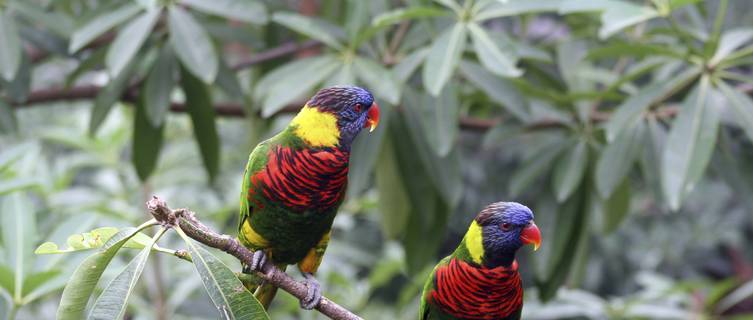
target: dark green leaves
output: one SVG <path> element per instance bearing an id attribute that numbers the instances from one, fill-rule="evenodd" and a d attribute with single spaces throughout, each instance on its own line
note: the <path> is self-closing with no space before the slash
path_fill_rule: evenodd
<path id="1" fill-rule="evenodd" d="M 578 141 L 571 149 L 564 154 L 562 159 L 557 164 L 554 170 L 553 183 L 556 199 L 561 202 L 565 200 L 576 190 L 584 176 L 588 162 L 588 147 L 585 141 Z"/>
<path id="2" fill-rule="evenodd" d="M 313 18 L 293 13 L 279 12 L 273 15 L 272 20 L 289 28 L 309 37 L 320 41 L 335 49 L 343 49 L 343 46 L 339 39 L 344 35 L 342 31 L 331 26 L 320 20 Z"/>
<path id="3" fill-rule="evenodd" d="M 287 104 L 302 98 L 304 94 L 312 90 L 315 86 L 331 76 L 341 63 L 336 57 L 329 55 L 297 60 L 279 67 L 266 75 L 260 80 L 255 89 L 255 97 L 262 102 L 262 117 L 269 117 L 287 105 Z"/>
<path id="4" fill-rule="evenodd" d="M 8 133 L 17 131 L 17 120 L 15 114 L 15 112 L 11 106 L 7 104 L 4 100 L 0 99 L 0 133 Z"/>
<path id="5" fill-rule="evenodd" d="M 177 66 L 172 47 L 168 46 L 164 46 L 160 51 L 159 57 L 155 62 L 152 69 L 149 74 L 144 87 L 145 92 L 144 101 L 147 118 L 152 126 L 156 127 L 161 125 L 170 106 L 170 99 L 175 80 Z"/>
<path id="6" fill-rule="evenodd" d="M 179 229 L 177 230 L 188 246 L 195 267 L 201 278 L 207 292 L 218 310 L 221 319 L 246 320 L 270 319 L 263 307 L 258 301 L 243 285 L 233 272 L 221 261 L 198 244 L 189 238 Z"/>
<path id="7" fill-rule="evenodd" d="M 0 43 L 3 43 L 0 47 L 0 74 L 4 79 L 9 80 L 14 79 L 19 67 L 21 63 L 21 57 L 22 51 L 21 42 L 18 35 L 13 17 L 6 11 L 0 9 Z"/>
<path id="8" fill-rule="evenodd" d="M 596 183 L 597 189 L 600 195 L 605 198 L 612 194 L 615 188 L 627 175 L 640 152 L 644 137 L 644 126 L 643 122 L 638 122 L 631 127 L 623 131 L 610 143 L 603 150 L 597 163 L 596 170 Z"/>
<path id="9" fill-rule="evenodd" d="M 108 10 L 92 19 L 80 27 L 72 34 L 68 50 L 72 53 L 77 51 L 110 29 L 126 21 L 140 11 L 139 6 L 135 3 L 127 3 L 112 10 Z"/>
<path id="10" fill-rule="evenodd" d="M 466 25 L 462 23 L 458 23 L 448 28 L 437 38 L 434 41 L 430 48 L 429 54 L 424 63 L 423 70 L 423 80 L 426 90 L 434 96 L 438 96 L 442 89 L 449 80 L 453 73 L 460 59 L 466 43 Z"/>
<path id="11" fill-rule="evenodd" d="M 36 217 L 34 208 L 32 203 L 26 194 L 22 192 L 15 192 L 0 198 L 0 209 L 2 225 L 0 230 L 2 231 L 2 240 L 5 246 L 8 259 L 7 263 L 13 271 L 14 276 L 13 280 L 14 286 L 14 291 L 9 293 L 13 296 L 13 301 L 20 301 L 23 297 L 24 288 L 23 285 L 24 280 L 33 266 L 31 258 L 34 243 L 38 234 L 36 228 Z"/>
<path id="12" fill-rule="evenodd" d="M 715 144 L 719 122 L 719 106 L 715 104 L 714 93 L 708 77 L 704 76 L 685 101 L 682 109 L 670 131 L 667 143 L 662 159 L 662 187 L 670 208 L 674 210 L 679 209 L 682 198 L 691 190 L 700 177 L 709 161 Z"/>
<path id="13" fill-rule="evenodd" d="M 522 70 L 516 68 L 516 53 L 510 50 L 499 47 L 486 31 L 479 25 L 475 23 L 469 23 L 468 26 L 475 50 L 481 62 L 487 69 L 500 76 L 512 77 L 516 77 L 522 74 Z"/>
<path id="14" fill-rule="evenodd" d="M 89 133 L 94 135 L 99 127 L 106 118 L 114 104 L 121 99 L 123 93 L 128 85 L 130 77 L 135 68 L 136 62 L 132 61 L 114 78 L 97 94 L 92 111 L 89 126 Z"/>
<path id="15" fill-rule="evenodd" d="M 170 40 L 176 54 L 184 66 L 196 77 L 208 84 L 213 82 L 217 74 L 218 70 L 219 61 L 213 45 L 208 35 L 204 29 L 191 15 L 179 6 L 171 6 L 169 9 L 168 22 L 170 33 Z"/>
<path id="16" fill-rule="evenodd" d="M 146 97 L 142 97 L 136 105 L 134 117 L 132 150 L 131 152 L 133 164 L 140 179 L 144 182 L 151 174 L 156 166 L 163 140 L 163 132 L 164 124 L 154 125 L 148 118 L 148 111 L 146 108 Z"/>
<path id="17" fill-rule="evenodd" d="M 213 180 L 217 174 L 219 167 L 219 152 L 220 144 L 215 122 L 215 113 L 208 87 L 184 68 L 181 68 L 181 86 L 184 92 L 186 109 L 192 119 L 194 134 L 201 152 L 202 159 L 210 180 Z"/>
<path id="18" fill-rule="evenodd" d="M 151 32 L 160 14 L 160 10 L 151 10 L 145 12 L 137 18 L 128 23 L 118 34 L 108 51 L 105 61 L 110 73 L 114 77 L 119 76 L 136 54 Z"/>

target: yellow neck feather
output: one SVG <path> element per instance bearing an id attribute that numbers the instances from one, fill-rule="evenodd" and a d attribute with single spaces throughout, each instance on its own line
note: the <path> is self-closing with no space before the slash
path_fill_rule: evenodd
<path id="1" fill-rule="evenodd" d="M 337 124 L 337 120 L 336 116 L 330 113 L 320 111 L 316 108 L 305 105 L 297 115 L 291 122 L 294 128 L 294 133 L 310 145 L 314 147 L 331 147 L 335 146 L 339 143 L 340 133 Z"/>
<path id="2" fill-rule="evenodd" d="M 474 220 L 465 236 L 465 244 L 468 251 L 470 255 L 474 262 L 481 264 L 484 253 L 483 243 L 482 228 L 478 225 L 476 221 Z"/>

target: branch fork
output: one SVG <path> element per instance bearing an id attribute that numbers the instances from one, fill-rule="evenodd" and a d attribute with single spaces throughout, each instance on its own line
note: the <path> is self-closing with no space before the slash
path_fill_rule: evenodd
<path id="1" fill-rule="evenodd" d="M 185 208 L 172 210 L 168 207 L 165 201 L 154 195 L 146 204 L 148 211 L 160 224 L 167 228 L 178 228 L 191 238 L 203 244 L 223 251 L 235 257 L 249 266 L 252 262 L 254 252 L 244 246 L 235 238 L 228 235 L 220 234 L 209 228 L 196 218 L 195 213 Z M 305 299 L 308 292 L 306 284 L 296 280 L 283 271 L 277 268 L 272 263 L 266 262 L 256 274 L 269 283 L 287 292 L 300 300 Z M 363 320 L 362 318 L 327 298 L 323 296 L 315 309 L 332 319 L 339 320 Z"/>

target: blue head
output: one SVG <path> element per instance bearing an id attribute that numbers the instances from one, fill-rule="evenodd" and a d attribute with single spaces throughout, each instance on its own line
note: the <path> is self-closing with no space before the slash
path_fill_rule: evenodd
<path id="1" fill-rule="evenodd" d="M 481 226 L 484 256 L 483 260 L 486 265 L 492 267 L 509 265 L 514 261 L 516 251 L 524 245 L 533 244 L 536 250 L 541 242 L 540 231 L 533 221 L 534 215 L 528 207 L 515 202 L 497 202 L 489 205 L 476 216 L 475 223 Z"/>
<path id="2" fill-rule="evenodd" d="M 339 130 L 340 146 L 347 149 L 360 131 L 364 128 L 368 127 L 371 131 L 378 125 L 379 117 L 379 106 L 374 100 L 373 95 L 368 91 L 362 88 L 354 86 L 335 86 L 319 90 L 307 103 L 308 106 L 315 107 L 321 112 L 333 113 L 337 119 L 337 126 Z"/>

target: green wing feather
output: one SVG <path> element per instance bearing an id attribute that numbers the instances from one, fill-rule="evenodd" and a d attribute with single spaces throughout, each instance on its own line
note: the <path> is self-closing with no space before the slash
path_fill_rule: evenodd
<path id="1" fill-rule="evenodd" d="M 431 274 L 427 279 L 424 285 L 421 300 L 419 312 L 420 319 L 423 320 L 435 319 L 437 315 L 432 314 L 432 307 L 429 303 L 427 298 L 435 288 L 435 278 L 437 270 L 440 266 L 448 265 L 451 256 L 447 256 L 440 261 L 434 268 Z"/>
<path id="2" fill-rule="evenodd" d="M 250 206 L 248 196 L 250 185 L 250 179 L 252 175 L 261 170 L 266 166 L 268 159 L 269 144 L 272 143 L 271 139 L 263 142 L 256 146 L 252 152 L 250 153 L 244 173 L 242 185 L 242 189 L 240 203 L 240 216 L 238 228 L 239 232 L 240 232 L 245 219 L 249 218 L 253 212 L 249 210 Z"/>

